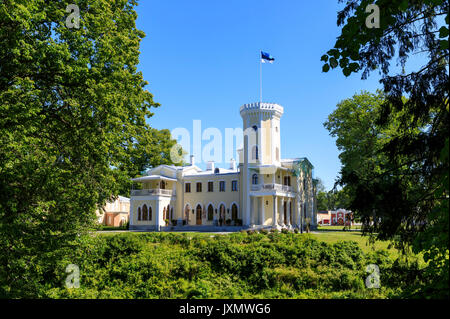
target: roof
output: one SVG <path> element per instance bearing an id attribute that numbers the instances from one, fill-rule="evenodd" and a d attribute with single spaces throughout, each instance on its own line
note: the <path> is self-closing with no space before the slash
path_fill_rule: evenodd
<path id="1" fill-rule="evenodd" d="M 120 196 L 118 196 L 119 201 L 125 202 L 129 202 L 130 200 L 131 199 L 123 196 L 118 195 Z"/>
<path id="2" fill-rule="evenodd" d="M 133 182 L 142 182 L 154 180 L 162 180 L 173 181 L 177 181 L 177 179 L 168 177 L 161 175 L 147 175 L 149 176 L 145 176 L 132 179 Z"/>

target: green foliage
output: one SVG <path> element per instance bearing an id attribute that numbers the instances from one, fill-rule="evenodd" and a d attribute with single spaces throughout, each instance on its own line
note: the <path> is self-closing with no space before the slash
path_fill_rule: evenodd
<path id="1" fill-rule="evenodd" d="M 197 236 L 175 233 L 127 233 L 110 235 L 84 236 L 78 238 L 71 248 L 63 249 L 54 256 L 57 262 L 36 285 L 37 296 L 53 298 L 347 298 L 386 298 L 401 297 L 408 293 L 416 297 L 424 280 L 417 263 L 411 259 L 393 260 L 385 250 L 365 254 L 355 242 L 339 242 L 335 244 L 328 244 L 316 240 L 307 235 L 272 233 L 267 234 L 242 232 L 227 235 Z M 365 266 L 371 262 L 380 266 L 382 287 L 378 289 L 367 289 L 363 283 L 366 277 Z M 66 288 L 64 284 L 66 276 L 65 269 L 68 264 L 77 264 L 80 270 L 80 288 Z"/>
<path id="2" fill-rule="evenodd" d="M 441 296 L 445 296 L 448 292 L 445 288 L 448 276 L 448 185 L 448 171 L 441 176 L 425 177 L 422 171 L 422 163 L 416 163 L 414 158 L 398 155 L 394 156 L 387 150 L 399 133 L 399 129 L 405 119 L 403 110 L 392 113 L 388 125 L 380 125 L 378 121 L 383 112 L 384 94 L 378 92 L 374 94 L 363 92 L 339 103 L 324 125 L 336 139 L 336 143 L 341 152 L 339 156 L 342 164 L 341 175 L 338 181 L 344 188 L 339 192 L 346 195 L 348 206 L 363 223 L 363 231 L 374 234 L 380 239 L 393 239 L 397 245 L 407 250 L 411 244 L 416 252 L 425 252 L 426 260 L 430 261 L 427 273 L 433 283 L 440 287 Z M 425 128 L 415 127 L 411 116 L 408 136 L 413 139 L 422 135 Z M 448 148 L 443 148 L 441 156 L 441 163 L 448 162 Z"/>
<path id="3" fill-rule="evenodd" d="M 373 70 L 380 72 L 384 93 L 383 101 L 376 106 L 377 110 L 367 108 L 354 98 L 368 114 L 363 114 L 357 109 L 355 115 L 339 116 L 338 112 L 346 112 L 346 105 L 340 106 L 328 123 L 330 132 L 338 137 L 337 144 L 345 150 L 341 155 L 345 156 L 341 185 L 348 185 L 356 191 L 352 203 L 353 208 L 365 216 L 366 231 L 377 233 L 379 238 L 395 238 L 400 245 L 407 246 L 411 244 L 415 250 L 424 252 L 429 263 L 430 289 L 432 296 L 449 297 L 449 270 L 448 255 L 449 250 L 448 223 L 449 191 L 448 176 L 449 166 L 448 151 L 449 113 L 448 94 L 449 76 L 448 72 L 449 60 L 448 34 L 449 24 L 449 0 L 419 0 L 415 1 L 395 0 L 349 0 L 338 14 L 337 22 L 342 28 L 334 47 L 320 58 L 324 63 L 322 70 L 327 73 L 330 68 L 340 68 L 345 76 L 361 71 L 365 80 Z M 366 28 L 367 6 L 373 3 L 379 8 L 380 27 L 376 28 Z M 405 72 L 408 58 L 417 54 L 422 55 L 419 64 L 409 73 Z M 394 75 L 391 67 L 395 59 L 403 71 Z M 355 127 L 340 121 L 344 118 L 350 119 Z M 360 171 L 352 172 L 350 167 L 354 167 Z M 357 162 L 363 157 L 362 166 Z"/>
<path id="4" fill-rule="evenodd" d="M 37 260 L 47 260 L 48 265 L 52 264 L 53 252 L 89 229 L 95 219 L 95 209 L 115 195 L 128 193 L 130 177 L 147 166 L 168 161 L 167 150 L 173 144 L 168 131 L 156 131 L 145 122 L 153 115 L 151 108 L 158 107 L 149 91 L 145 89 L 147 83 L 137 68 L 139 60 L 139 45 L 144 33 L 136 28 L 135 0 L 115 0 L 75 1 L 80 9 L 80 28 L 66 27 L 66 7 L 74 1 L 12 0 L 0 3 L 0 150 L 0 278 L 0 294 L 12 297 L 34 297 L 38 278 L 47 275 L 46 268 Z"/>

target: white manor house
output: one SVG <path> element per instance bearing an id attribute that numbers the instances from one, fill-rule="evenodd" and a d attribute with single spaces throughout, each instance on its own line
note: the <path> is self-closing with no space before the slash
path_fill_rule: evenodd
<path id="1" fill-rule="evenodd" d="M 228 169 L 216 167 L 214 162 L 208 162 L 205 171 L 196 166 L 193 155 L 188 166 L 161 165 L 146 172 L 145 176 L 133 179 L 135 186 L 131 191 L 130 210 L 130 230 L 153 230 L 157 231 L 172 230 L 229 230 L 268 228 L 298 228 L 303 230 L 308 226 L 315 227 L 317 223 L 314 195 L 314 186 L 312 174 L 313 167 L 306 157 L 300 158 L 284 159 L 280 158 L 281 151 L 280 138 L 281 125 L 280 121 L 284 108 L 278 104 L 258 102 L 244 105 L 239 109 L 243 120 L 244 140 L 243 148 L 238 150 L 239 164 L 233 158 Z"/>

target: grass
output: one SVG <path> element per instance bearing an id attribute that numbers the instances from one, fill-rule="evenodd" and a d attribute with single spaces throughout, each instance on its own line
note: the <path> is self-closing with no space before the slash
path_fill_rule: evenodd
<path id="1" fill-rule="evenodd" d="M 332 230 L 339 231 L 343 230 L 344 226 L 330 225 L 319 225 L 318 228 L 318 230 Z M 361 228 L 361 226 L 357 225 L 355 225 L 351 227 L 351 230 L 360 230 Z"/>
<path id="2" fill-rule="evenodd" d="M 398 252 L 397 249 L 388 247 L 390 246 L 388 241 L 376 241 L 373 243 L 369 243 L 369 237 L 365 236 L 362 236 L 362 234 L 359 230 L 345 231 L 332 231 L 328 230 L 324 231 L 318 230 L 318 232 L 311 234 L 312 237 L 324 242 L 332 244 L 341 241 L 353 241 L 357 243 L 364 252 L 368 252 L 373 251 L 384 249 L 388 251 L 394 257 L 398 256 Z M 339 228 L 342 229 L 342 227 Z"/>

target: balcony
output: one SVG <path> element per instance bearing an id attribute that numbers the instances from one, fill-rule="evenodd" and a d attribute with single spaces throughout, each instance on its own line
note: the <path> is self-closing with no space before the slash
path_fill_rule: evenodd
<path id="1" fill-rule="evenodd" d="M 252 191 L 270 191 L 272 190 L 282 192 L 294 192 L 294 191 L 293 187 L 287 185 L 275 184 L 271 183 L 269 184 L 262 184 L 252 185 L 251 188 Z"/>
<path id="2" fill-rule="evenodd" d="M 157 188 L 159 189 L 147 189 L 135 190 L 131 190 L 131 196 L 140 196 L 159 195 L 170 196 L 175 195 L 175 191 L 166 189 L 161 189 Z"/>

